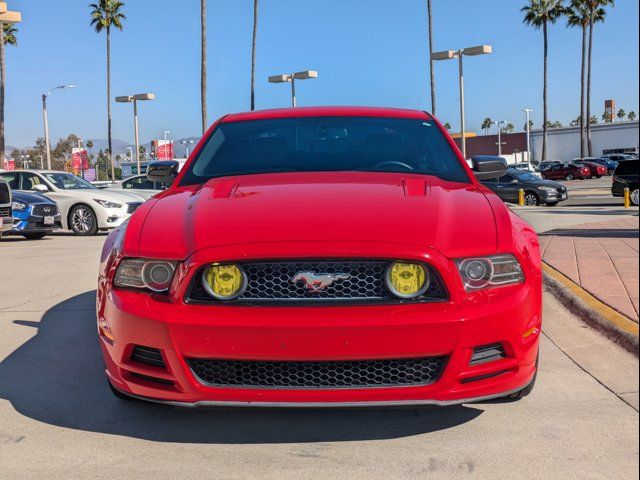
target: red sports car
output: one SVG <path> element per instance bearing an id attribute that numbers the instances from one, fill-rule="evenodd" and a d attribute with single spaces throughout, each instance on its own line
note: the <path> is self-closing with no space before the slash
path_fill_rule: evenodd
<path id="1" fill-rule="evenodd" d="M 109 384 L 118 398 L 132 397 L 181 406 L 356 406 L 422 404 L 449 405 L 500 397 L 520 398 L 530 392 L 535 382 L 541 321 L 541 260 L 536 232 L 478 180 L 504 175 L 506 163 L 498 157 L 475 157 L 472 171 L 441 124 L 425 112 L 395 109 L 330 107 L 274 110 L 228 115 L 217 121 L 202 139 L 179 174 L 175 162 L 159 162 L 148 169 L 149 179 L 171 183 L 171 187 L 141 206 L 126 223 L 108 236 L 102 253 L 97 294 L 97 324 Z"/>

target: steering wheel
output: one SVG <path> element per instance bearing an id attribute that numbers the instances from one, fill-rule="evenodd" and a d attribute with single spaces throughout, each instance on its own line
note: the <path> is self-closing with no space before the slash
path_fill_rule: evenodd
<path id="1" fill-rule="evenodd" d="M 390 166 L 395 165 L 402 167 L 409 171 L 415 171 L 414 167 L 406 163 L 398 161 L 385 161 L 374 165 L 374 169 L 382 168 L 386 166 Z"/>

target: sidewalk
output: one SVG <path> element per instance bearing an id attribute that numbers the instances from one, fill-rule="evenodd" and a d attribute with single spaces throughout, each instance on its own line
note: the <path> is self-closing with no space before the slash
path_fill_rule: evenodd
<path id="1" fill-rule="evenodd" d="M 607 221 L 574 225 L 565 228 L 551 230 L 540 234 L 540 241 L 544 261 L 606 304 L 635 322 L 639 323 L 639 219 L 636 215 Z"/>

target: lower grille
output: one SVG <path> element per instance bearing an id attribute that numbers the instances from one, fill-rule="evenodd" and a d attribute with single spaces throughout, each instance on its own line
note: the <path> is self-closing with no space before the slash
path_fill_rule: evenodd
<path id="1" fill-rule="evenodd" d="M 446 362 L 446 357 L 428 357 L 426 358 L 371 360 L 359 361 L 314 361 L 310 362 L 296 361 L 277 362 L 273 361 L 245 361 L 202 359 L 188 359 L 187 361 L 192 371 L 201 383 L 213 386 L 228 387 L 318 389 L 347 388 L 368 388 L 428 385 L 438 380 Z"/>
<path id="2" fill-rule="evenodd" d="M 131 203 L 128 203 L 127 213 L 130 214 L 134 213 L 141 204 L 142 206 L 142 202 L 135 202 Z"/>
<path id="3" fill-rule="evenodd" d="M 54 216 L 58 214 L 58 209 L 56 205 L 35 205 L 33 208 L 32 215 L 37 216 Z"/>
<path id="4" fill-rule="evenodd" d="M 135 346 L 132 352 L 131 356 L 131 360 L 136 362 L 143 363 L 157 367 L 166 368 L 162 355 L 160 350 L 153 348 L 141 346 Z"/>

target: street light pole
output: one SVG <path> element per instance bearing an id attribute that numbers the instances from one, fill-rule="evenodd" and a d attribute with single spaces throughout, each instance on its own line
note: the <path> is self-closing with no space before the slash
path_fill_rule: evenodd
<path id="1" fill-rule="evenodd" d="M 498 129 L 498 156 L 501 156 L 502 152 L 501 132 L 501 126 L 502 124 L 506 124 L 508 122 L 505 120 L 501 120 L 503 121 L 498 121 L 492 122 L 497 125 Z"/>
<path id="2" fill-rule="evenodd" d="M 295 79 L 302 80 L 317 78 L 318 76 L 318 71 L 308 70 L 289 74 L 285 74 L 270 76 L 268 78 L 269 83 L 291 83 L 291 106 L 295 108 L 297 105 L 296 93 L 295 88 Z"/>
<path id="3" fill-rule="evenodd" d="M 488 54 L 492 53 L 492 47 L 488 45 L 480 45 L 482 46 L 468 47 L 456 51 L 452 50 L 435 52 L 431 55 L 431 60 L 449 60 L 457 58 L 459 61 L 459 78 L 461 130 L 461 140 L 460 144 L 462 153 L 466 160 L 466 148 L 465 125 L 465 112 L 464 89 L 463 60 L 462 56 L 474 56 Z"/>
<path id="4" fill-rule="evenodd" d="M 526 108 L 522 111 L 524 111 L 526 115 L 526 133 L 527 155 L 527 161 L 529 170 L 531 170 L 531 159 L 530 136 L 530 115 L 533 110 L 530 108 Z"/>
<path id="5" fill-rule="evenodd" d="M 155 95 L 152 93 L 142 93 L 144 94 L 139 94 L 127 96 L 122 96 L 116 97 L 116 102 L 123 103 L 133 103 L 134 119 L 134 140 L 136 152 L 136 156 L 137 170 L 139 175 L 141 171 L 140 158 L 139 132 L 138 113 L 137 101 L 155 100 Z"/>
<path id="6" fill-rule="evenodd" d="M 64 89 L 75 88 L 75 85 L 69 84 L 56 87 L 50 90 L 46 93 L 42 95 L 43 117 L 44 124 L 45 144 L 45 149 L 47 160 L 47 169 L 51 171 L 51 160 L 50 143 L 48 122 L 48 118 L 46 102 L 48 96 L 52 94 L 55 90 Z"/>

